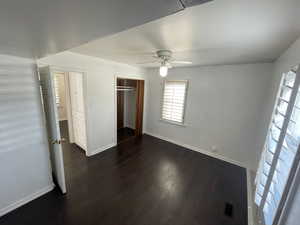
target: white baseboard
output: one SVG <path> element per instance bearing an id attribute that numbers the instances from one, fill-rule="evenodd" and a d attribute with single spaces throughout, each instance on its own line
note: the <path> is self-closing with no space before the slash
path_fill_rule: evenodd
<path id="1" fill-rule="evenodd" d="M 71 142 L 69 143 L 73 143 L 80 147 L 80 148 L 86 152 L 87 152 L 86 147 L 79 143 L 75 142 Z"/>
<path id="2" fill-rule="evenodd" d="M 116 143 L 112 143 L 110 144 L 105 146 L 97 149 L 91 152 L 86 152 L 86 155 L 89 157 L 104 151 L 113 147 L 117 145 Z"/>
<path id="3" fill-rule="evenodd" d="M 242 162 L 236 161 L 232 159 L 226 157 L 209 151 L 207 150 L 202 149 L 198 147 L 193 146 L 183 143 L 179 142 L 163 136 L 154 134 L 146 131 L 145 134 L 147 134 L 154 137 L 167 141 L 172 143 L 189 149 L 206 155 L 216 158 L 229 163 L 242 167 L 247 169 L 247 165 L 246 167 Z"/>
<path id="4" fill-rule="evenodd" d="M 18 208 L 43 195 L 51 191 L 56 186 L 53 184 L 50 185 L 45 187 L 36 192 L 29 195 L 1 209 L 0 210 L 0 217 Z"/>

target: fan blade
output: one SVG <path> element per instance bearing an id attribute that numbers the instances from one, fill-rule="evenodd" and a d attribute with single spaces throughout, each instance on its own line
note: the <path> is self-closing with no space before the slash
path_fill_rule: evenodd
<path id="1" fill-rule="evenodd" d="M 148 64 L 157 63 L 161 63 L 159 61 L 155 60 L 156 61 L 151 61 L 141 62 L 135 63 L 138 64 Z"/>
<path id="2" fill-rule="evenodd" d="M 214 0 L 182 0 L 179 2 L 181 2 L 184 7 L 184 8 L 189 7 L 190 7 L 206 3 Z"/>
<path id="3" fill-rule="evenodd" d="M 178 64 L 192 64 L 192 62 L 190 61 L 171 61 L 171 63 Z"/>

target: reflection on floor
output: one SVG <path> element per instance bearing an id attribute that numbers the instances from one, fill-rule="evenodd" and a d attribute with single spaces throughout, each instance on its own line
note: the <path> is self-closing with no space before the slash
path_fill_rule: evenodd
<path id="1" fill-rule="evenodd" d="M 130 138 L 134 137 L 135 133 L 135 130 L 131 128 L 125 127 L 123 128 L 118 129 L 117 134 L 117 142 L 119 143 L 124 141 Z"/>
<path id="2" fill-rule="evenodd" d="M 83 165 L 85 157 L 85 151 L 75 144 L 70 144 L 69 140 L 68 127 L 68 122 L 66 121 L 61 121 L 60 124 L 61 137 L 66 139 L 66 141 L 62 143 L 63 155 L 64 159 L 65 173 L 67 189 L 68 189 L 72 188 L 70 187 L 72 182 L 71 181 L 73 178 L 77 173 L 77 169 L 75 170 L 74 168 L 78 168 L 79 171 Z"/>
<path id="3" fill-rule="evenodd" d="M 140 139 L 133 138 L 121 143 L 117 146 L 91 157 L 87 157 L 74 145 L 64 152 L 67 168 L 67 180 L 69 184 L 66 195 L 62 195 L 56 189 L 5 216 L 0 218 L 0 225 L 33 225 L 37 224 L 50 225 L 165 225 L 247 225 L 247 200 L 246 173 L 245 169 L 181 147 L 144 134 Z M 226 214 L 229 206 L 230 215 Z"/>

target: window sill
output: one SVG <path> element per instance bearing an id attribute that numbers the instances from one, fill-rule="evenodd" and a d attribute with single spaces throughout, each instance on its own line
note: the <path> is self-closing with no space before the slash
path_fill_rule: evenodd
<path id="1" fill-rule="evenodd" d="M 168 120 L 162 119 L 161 119 L 158 121 L 165 123 L 174 125 L 182 127 L 186 127 L 187 125 L 183 123 L 180 123 Z"/>

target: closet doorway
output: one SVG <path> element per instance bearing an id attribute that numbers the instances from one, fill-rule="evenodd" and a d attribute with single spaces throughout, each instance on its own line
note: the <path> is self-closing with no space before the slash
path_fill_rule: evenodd
<path id="1" fill-rule="evenodd" d="M 143 116 L 144 94 L 144 80 L 138 80 L 121 78 L 117 78 L 116 94 L 117 96 L 117 142 L 118 144 L 131 138 L 141 136 L 143 127 Z"/>

